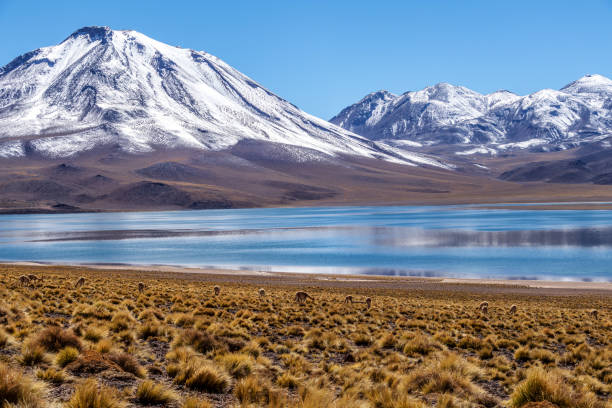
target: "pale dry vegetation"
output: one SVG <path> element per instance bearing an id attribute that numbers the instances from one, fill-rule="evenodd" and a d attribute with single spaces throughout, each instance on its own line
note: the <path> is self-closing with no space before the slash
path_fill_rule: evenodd
<path id="1" fill-rule="evenodd" d="M 307 277 L 300 288 L 271 284 L 260 294 L 265 281 L 253 285 L 237 281 L 221 283 L 164 274 L 89 270 L 74 268 L 42 268 L 0 265 L 0 407 L 240 407 L 341 407 L 397 408 L 420 407 L 558 407 L 611 408 L 612 382 L 612 295 L 554 296 L 490 294 L 483 312 L 483 291 L 414 291 L 359 288 L 322 287 Z M 314 298 L 302 303 L 295 302 L 295 293 L 304 289 Z M 19 277 L 34 273 L 45 278 L 23 285 Z M 371 297 L 372 304 L 344 302 L 349 293 L 358 301 Z M 85 276 L 83 287 L 75 288 L 74 281 Z M 529 404 L 545 400 L 552 404 Z"/>

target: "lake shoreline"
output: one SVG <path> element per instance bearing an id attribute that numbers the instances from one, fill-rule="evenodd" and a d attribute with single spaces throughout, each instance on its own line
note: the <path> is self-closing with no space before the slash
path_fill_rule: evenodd
<path id="1" fill-rule="evenodd" d="M 547 200 L 540 201 L 514 202 L 503 201 L 497 202 L 441 202 L 437 201 L 433 202 L 424 201 L 410 202 L 372 202 L 368 201 L 358 202 L 320 202 L 307 205 L 302 202 L 296 206 L 287 205 L 283 206 L 272 205 L 236 207 L 228 208 L 221 207 L 217 208 L 211 208 L 204 210 L 230 210 L 292 208 L 341 207 L 358 207 L 362 206 L 377 207 L 399 206 L 414 207 L 424 206 L 439 207 L 455 207 L 459 209 L 472 210 L 476 209 L 487 210 L 612 210 L 612 203 L 599 201 L 583 202 L 570 201 L 566 202 L 560 201 L 554 203 Z M 199 211 L 203 209 L 173 208 L 135 208 L 113 209 L 93 209 L 59 205 L 55 207 L 36 207 L 26 208 L 22 207 L 10 208 L 0 208 L 0 215 L 43 215 L 62 214 L 117 213 L 152 212 Z"/>
<path id="2" fill-rule="evenodd" d="M 155 265 L 106 264 L 97 263 L 85 264 L 59 264 L 43 262 L 0 262 L 0 268 L 12 268 L 23 269 L 25 274 L 32 270 L 64 270 L 73 272 L 84 271 L 94 271 L 173 279 L 204 280 L 222 283 L 241 282 L 250 282 L 254 284 L 288 286 L 314 286 L 353 289 L 392 289 L 403 290 L 454 291 L 499 294 L 539 294 L 549 296 L 601 295 L 612 296 L 612 282 L 570 281 L 497 279 L 395 276 L 307 273 L 261 271 Z"/>

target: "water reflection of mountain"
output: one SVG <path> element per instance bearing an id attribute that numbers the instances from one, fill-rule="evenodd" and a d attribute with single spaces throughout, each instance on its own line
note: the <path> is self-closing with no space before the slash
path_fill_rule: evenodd
<path id="1" fill-rule="evenodd" d="M 566 246 L 589 247 L 612 247 L 612 227 L 606 227 L 602 228 L 587 228 L 544 230 L 477 231 L 469 230 L 429 230 L 417 228 L 375 228 L 371 235 L 375 245 L 401 247 L 516 247 L 525 246 Z"/>
<path id="2" fill-rule="evenodd" d="M 149 238 L 208 237 L 227 235 L 250 235 L 269 236 L 285 240 L 294 240 L 302 238 L 305 234 L 315 238 L 337 242 L 359 237 L 376 246 L 399 247 L 511 247 L 536 246 L 612 247 L 612 227 L 539 230 L 480 231 L 472 230 L 446 229 L 427 229 L 407 227 L 368 227 L 335 226 L 331 227 L 281 228 L 213 231 L 201 230 L 149 230 L 143 229 L 131 230 L 73 231 L 54 233 L 32 233 L 37 238 L 32 241 L 72 241 L 95 240 L 115 240 Z"/>

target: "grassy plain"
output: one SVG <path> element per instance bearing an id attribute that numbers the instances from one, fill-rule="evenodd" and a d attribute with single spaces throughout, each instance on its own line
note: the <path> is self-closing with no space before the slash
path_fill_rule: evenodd
<path id="1" fill-rule="evenodd" d="M 196 273 L 5 264 L 0 266 L 0 407 L 209 407 L 335 407 L 339 408 L 480 407 L 556 407 L 612 408 L 612 291 L 604 289 L 534 288 L 517 285 L 457 283 L 409 278 L 356 278 L 266 274 Z M 300 305 L 294 301 L 296 291 L 307 291 L 314 299 Z M 357 302 L 372 298 L 372 308 L 363 303 L 343 303 L 348 294 Z M 35 275 L 37 279 L 21 282 L 20 276 Z M 489 303 L 486 312 L 477 308 L 483 300 Z M 80 277 L 86 278 L 83 287 L 73 287 Z M 214 285 L 220 287 L 220 295 L 214 295 Z M 516 314 L 510 314 L 511 305 L 517 305 Z"/>

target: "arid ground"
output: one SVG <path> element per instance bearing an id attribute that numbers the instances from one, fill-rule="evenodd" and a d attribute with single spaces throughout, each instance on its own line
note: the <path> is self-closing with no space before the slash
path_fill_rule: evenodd
<path id="1" fill-rule="evenodd" d="M 0 268 L 1 293 L 0 308 L 0 397 L 2 407 L 212 407 L 365 407 L 388 408 L 425 407 L 611 407 L 612 381 L 612 289 L 610 284 L 525 282 L 486 282 L 432 279 L 255 273 L 251 272 L 166 270 L 155 268 L 98 268 L 2 264 Z M 311 297 L 302 304 L 295 302 L 296 291 L 306 291 Z M 355 303 L 344 303 L 349 294 Z M 74 287 L 82 276 L 82 286 Z"/>

